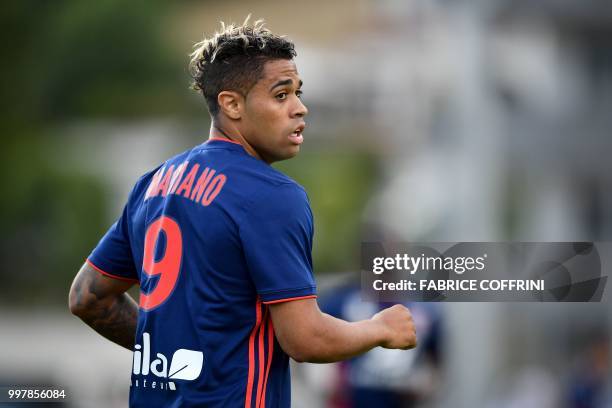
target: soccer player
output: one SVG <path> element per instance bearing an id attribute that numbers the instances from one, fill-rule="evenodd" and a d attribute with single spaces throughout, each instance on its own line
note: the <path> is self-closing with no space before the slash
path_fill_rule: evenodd
<path id="1" fill-rule="evenodd" d="M 129 405 L 133 407 L 290 407 L 289 356 L 300 362 L 333 362 L 353 357 L 376 347 L 410 349 L 416 346 L 416 336 L 410 311 L 400 304 L 384 310 L 367 320 L 351 323 L 323 314 L 317 306 L 311 259 L 313 220 L 307 196 L 303 188 L 269 164 L 296 156 L 301 147 L 307 110 L 300 98 L 302 84 L 294 62 L 294 45 L 285 38 L 272 33 L 259 21 L 249 25 L 248 20 L 240 26 L 222 25 L 220 32 L 196 45 L 191 62 L 194 87 L 204 95 L 212 120 L 208 141 L 170 159 L 137 180 L 122 214 L 97 245 L 75 278 L 69 296 L 70 310 L 104 337 L 134 352 Z M 126 292 L 133 284 L 140 284 L 138 305 Z"/>

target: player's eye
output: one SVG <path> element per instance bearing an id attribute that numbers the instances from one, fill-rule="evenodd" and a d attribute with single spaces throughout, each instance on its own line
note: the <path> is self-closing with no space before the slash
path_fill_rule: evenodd
<path id="1" fill-rule="evenodd" d="M 303 94 L 304 93 L 300 90 L 298 90 L 296 91 L 296 95 L 298 98 L 302 98 L 301 97 Z"/>
<path id="2" fill-rule="evenodd" d="M 285 92 L 283 92 L 276 95 L 276 97 L 277 99 L 282 100 L 286 99 L 287 95 L 287 93 Z"/>

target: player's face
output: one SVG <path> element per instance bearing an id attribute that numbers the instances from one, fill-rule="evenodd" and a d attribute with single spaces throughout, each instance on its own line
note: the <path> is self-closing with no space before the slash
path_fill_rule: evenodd
<path id="1" fill-rule="evenodd" d="M 245 99 L 241 133 L 246 140 L 265 162 L 269 163 L 294 157 L 299 151 L 303 140 L 302 132 L 305 126 L 304 117 L 308 111 L 300 99 L 302 83 L 298 75 L 295 63 L 291 60 L 278 59 L 266 62 L 264 66 L 262 78 L 251 89 Z"/>

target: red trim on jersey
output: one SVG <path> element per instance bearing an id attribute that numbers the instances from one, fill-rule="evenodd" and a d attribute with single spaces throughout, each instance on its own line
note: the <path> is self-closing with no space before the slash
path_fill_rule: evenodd
<path id="1" fill-rule="evenodd" d="M 316 298 L 318 296 L 316 295 L 308 295 L 306 296 L 296 297 L 280 299 L 271 301 L 264 301 L 263 304 L 267 305 L 297 300 L 312 298 Z"/>
<path id="2" fill-rule="evenodd" d="M 86 263 L 87 263 L 100 273 L 111 278 L 123 281 L 134 282 L 139 282 L 139 280 L 137 279 L 122 277 L 109 273 L 96 266 L 95 264 L 88 259 L 86 259 Z"/>
<path id="3" fill-rule="evenodd" d="M 249 342 L 249 362 L 248 377 L 246 393 L 245 404 L 245 408 L 251 408 L 251 404 L 253 387 L 254 375 L 255 367 L 254 344 L 256 333 L 260 326 L 262 320 L 261 317 L 261 301 L 259 298 L 256 303 L 256 322 L 250 335 Z"/>
<path id="4" fill-rule="evenodd" d="M 259 408 L 263 384 L 265 358 L 264 351 L 264 331 L 265 324 L 267 320 L 268 311 L 267 306 L 264 311 L 264 316 L 262 320 L 262 324 L 259 331 L 258 352 L 258 376 L 256 398 L 256 408 Z"/>
<path id="5" fill-rule="evenodd" d="M 271 363 L 273 358 L 274 342 L 274 334 L 273 323 L 270 315 L 269 314 L 267 323 L 268 325 L 268 360 L 265 375 L 263 388 L 262 399 L 260 406 L 265 408 L 266 404 L 266 393 L 268 376 L 270 371 Z"/>
<path id="6" fill-rule="evenodd" d="M 217 137 L 211 137 L 207 140 L 212 141 L 221 141 L 236 144 L 242 146 L 242 144 L 240 143 L 229 139 Z"/>

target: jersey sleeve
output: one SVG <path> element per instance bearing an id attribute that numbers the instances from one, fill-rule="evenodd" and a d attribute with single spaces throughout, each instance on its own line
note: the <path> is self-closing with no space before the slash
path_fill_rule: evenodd
<path id="1" fill-rule="evenodd" d="M 117 279 L 129 281 L 138 281 L 138 276 L 132 254 L 129 236 L 128 225 L 129 220 L 127 203 L 120 218 L 113 224 L 100 241 L 86 261 L 97 270 L 103 274 Z"/>
<path id="2" fill-rule="evenodd" d="M 260 195 L 251 205 L 239 227 L 246 261 L 257 292 L 263 303 L 269 304 L 299 299 L 316 297 L 316 288 L 312 268 L 312 255 L 313 223 L 311 210 L 305 192 L 296 185 L 287 184 L 278 186 Z"/>

